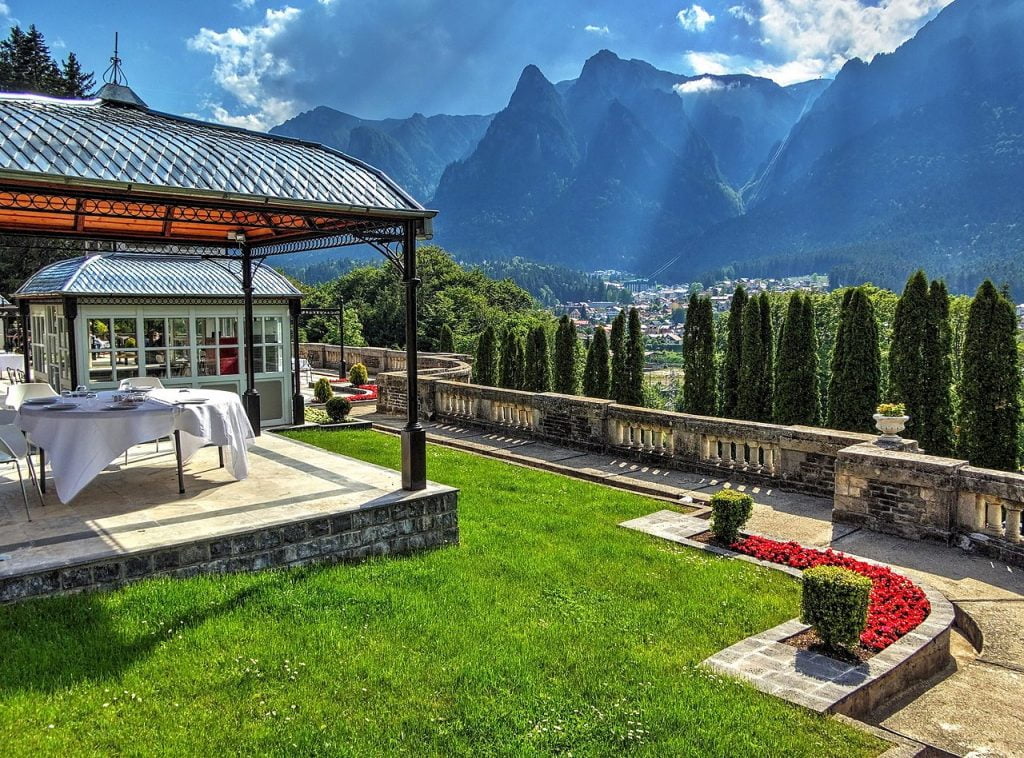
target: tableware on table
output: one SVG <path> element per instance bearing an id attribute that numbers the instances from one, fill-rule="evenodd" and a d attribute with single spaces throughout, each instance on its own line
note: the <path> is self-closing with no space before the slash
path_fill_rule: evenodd
<path id="1" fill-rule="evenodd" d="M 43 409 L 47 411 L 65 411 L 74 409 L 76 406 L 71 403 L 55 403 L 44 406 Z"/>
<path id="2" fill-rule="evenodd" d="M 48 397 L 31 398 L 24 401 L 23 405 L 39 406 L 50 405 L 58 402 L 59 398 L 55 396 Z"/>

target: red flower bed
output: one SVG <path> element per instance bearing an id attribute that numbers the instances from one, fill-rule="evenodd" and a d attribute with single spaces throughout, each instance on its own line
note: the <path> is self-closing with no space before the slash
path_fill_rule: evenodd
<path id="1" fill-rule="evenodd" d="M 866 627 L 859 640 L 865 647 L 875 650 L 883 650 L 923 622 L 930 612 L 930 605 L 923 591 L 908 579 L 887 568 L 857 560 L 830 548 L 824 551 L 806 548 L 794 542 L 785 543 L 764 538 L 751 536 L 734 543 L 731 547 L 739 552 L 764 560 L 789 566 L 800 570 L 821 565 L 835 565 L 855 571 L 873 580 Z"/>
<path id="2" fill-rule="evenodd" d="M 375 401 L 378 399 L 378 389 L 376 385 L 360 385 L 356 387 L 352 385 L 343 384 L 340 382 L 333 382 L 332 385 L 338 391 L 349 389 L 358 389 L 363 391 L 358 394 L 344 394 L 352 403 Z"/>

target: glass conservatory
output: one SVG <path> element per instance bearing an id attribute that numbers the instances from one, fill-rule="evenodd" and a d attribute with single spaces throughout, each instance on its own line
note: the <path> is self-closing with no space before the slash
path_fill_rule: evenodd
<path id="1" fill-rule="evenodd" d="M 82 384 L 98 389 L 117 387 L 122 380 L 140 376 L 158 377 L 165 386 L 220 389 L 241 393 L 245 388 L 244 308 L 238 282 L 237 264 L 194 257 L 107 253 L 64 260 L 41 269 L 21 286 L 15 298 L 29 306 L 32 376 L 62 390 Z M 264 425 L 292 423 L 293 368 L 297 350 L 293 343 L 292 314 L 297 310 L 300 294 L 282 275 L 263 265 L 254 272 L 252 351 Z"/>

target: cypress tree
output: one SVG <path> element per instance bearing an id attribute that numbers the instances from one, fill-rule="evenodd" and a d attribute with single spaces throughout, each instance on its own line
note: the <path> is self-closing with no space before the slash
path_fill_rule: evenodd
<path id="1" fill-rule="evenodd" d="M 683 341 L 684 377 L 682 410 L 699 415 L 714 415 L 716 408 L 716 378 L 715 374 L 713 320 L 711 301 L 694 293 L 690 298 L 685 320 Z"/>
<path id="2" fill-rule="evenodd" d="M 844 294 L 832 364 L 829 392 L 828 426 L 836 429 L 869 432 L 873 429 L 873 417 L 879 401 L 880 381 L 880 355 L 877 323 L 872 302 L 862 288 L 856 287 Z"/>
<path id="3" fill-rule="evenodd" d="M 512 328 L 507 328 L 501 339 L 501 351 L 500 366 L 498 374 L 498 385 L 503 388 L 510 389 L 520 389 L 519 378 L 520 374 L 519 361 L 521 350 L 521 340 Z"/>
<path id="4" fill-rule="evenodd" d="M 790 297 L 780 334 L 777 364 L 773 416 L 775 423 L 789 425 L 793 424 L 814 425 L 818 421 L 817 354 L 813 307 L 810 298 L 800 293 L 793 293 Z"/>
<path id="5" fill-rule="evenodd" d="M 1020 418 L 1020 371 L 1016 340 L 1016 327 L 1014 307 L 987 279 L 979 288 L 970 306 L 965 337 L 959 425 L 961 454 L 976 466 L 1006 470 L 1016 470 L 1018 461 L 1018 437 Z"/>
<path id="6" fill-rule="evenodd" d="M 742 346 L 743 334 L 742 329 L 744 308 L 748 299 L 745 289 L 738 285 L 732 298 L 728 320 L 728 333 L 727 344 L 723 369 L 724 376 L 722 406 L 722 414 L 727 417 L 735 417 L 737 413 L 738 395 L 742 357 Z"/>
<path id="7" fill-rule="evenodd" d="M 626 378 L 625 374 L 626 342 L 625 334 L 626 330 L 626 311 L 621 309 L 611 324 L 610 343 L 611 356 L 610 389 L 609 397 L 619 402 L 621 397 Z"/>
<path id="8" fill-rule="evenodd" d="M 771 421 L 774 402 L 775 380 L 774 331 L 769 298 L 767 293 L 761 293 L 760 298 L 760 311 L 761 341 L 764 351 L 764 358 L 762 376 L 762 382 L 764 389 L 760 399 L 759 418 L 764 421 Z"/>
<path id="9" fill-rule="evenodd" d="M 923 391 L 924 403 L 921 430 L 919 440 L 922 447 L 932 455 L 947 456 L 953 455 L 951 329 L 949 319 L 949 296 L 945 284 L 940 281 L 931 281 L 928 298 L 928 325 L 924 358 Z"/>
<path id="10" fill-rule="evenodd" d="M 454 334 L 450 326 L 445 322 L 440 328 L 437 351 L 441 353 L 455 353 L 455 339 Z"/>
<path id="11" fill-rule="evenodd" d="M 488 386 L 496 386 L 498 378 L 498 360 L 496 339 L 494 327 L 488 325 L 481 334 L 479 339 L 472 369 L 473 381 L 477 384 Z"/>
<path id="12" fill-rule="evenodd" d="M 583 382 L 583 391 L 586 396 L 598 398 L 608 398 L 610 391 L 610 377 L 609 354 L 607 334 L 602 326 L 598 326 L 587 351 L 587 356 Z"/>
<path id="13" fill-rule="evenodd" d="M 765 417 L 763 396 L 766 391 L 764 387 L 766 353 L 764 342 L 764 331 L 762 327 L 762 317 L 761 296 L 750 297 L 744 307 L 742 318 L 742 358 L 737 397 L 736 417 L 754 421 L 767 421 L 771 419 Z"/>
<path id="14" fill-rule="evenodd" d="M 923 271 L 918 270 L 908 280 L 895 309 L 889 362 L 890 385 L 893 399 L 904 404 L 910 418 L 906 428 L 905 436 L 920 440 L 926 435 L 926 407 L 925 388 L 927 365 L 924 357 L 928 351 L 929 311 L 929 294 L 928 283 Z"/>
<path id="15" fill-rule="evenodd" d="M 624 405 L 643 406 L 644 356 L 644 339 L 639 314 L 636 308 L 631 308 L 629 312 L 627 334 L 625 342 L 624 381 L 620 388 L 620 397 L 616 400 Z"/>
<path id="16" fill-rule="evenodd" d="M 526 376 L 527 368 L 527 340 L 517 336 L 516 341 L 516 355 L 514 365 L 514 375 L 515 389 L 520 390 L 526 390 L 527 386 L 527 380 Z"/>
<path id="17" fill-rule="evenodd" d="M 542 325 L 538 325 L 529 333 L 526 350 L 524 389 L 531 392 L 547 392 L 551 390 L 551 378 L 550 357 L 546 330 Z"/>
<path id="18" fill-rule="evenodd" d="M 578 346 L 578 338 L 576 328 L 568 315 L 563 315 L 559 320 L 555 337 L 554 352 L 554 366 L 553 383 L 554 391 L 563 394 L 576 395 L 579 391 L 579 381 L 576 358 Z"/>

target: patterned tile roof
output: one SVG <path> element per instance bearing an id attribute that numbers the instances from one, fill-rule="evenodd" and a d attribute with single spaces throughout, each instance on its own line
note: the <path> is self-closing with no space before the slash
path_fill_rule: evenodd
<path id="1" fill-rule="evenodd" d="M 210 260 L 192 256 L 106 253 L 62 260 L 41 269 L 26 281 L 16 293 L 14 297 L 66 294 L 80 295 L 181 296 L 242 297 L 240 278 L 242 266 L 238 260 Z M 297 297 L 301 294 L 284 276 L 264 264 L 255 270 L 253 278 L 255 297 Z"/>
<path id="2" fill-rule="evenodd" d="M 281 200 L 302 201 L 381 210 L 422 211 L 422 206 L 379 170 L 330 148 L 294 139 L 206 123 L 100 99 L 70 100 L 4 93 L 0 95 L 0 169 L 152 186 L 202 190 Z"/>

